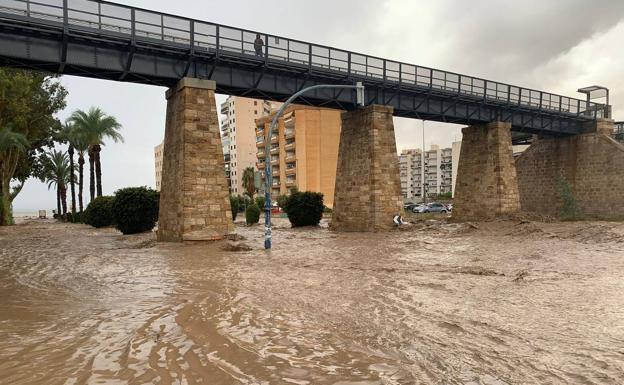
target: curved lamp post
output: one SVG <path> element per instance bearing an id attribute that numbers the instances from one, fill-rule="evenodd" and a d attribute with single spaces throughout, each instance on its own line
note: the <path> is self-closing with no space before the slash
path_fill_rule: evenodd
<path id="1" fill-rule="evenodd" d="M 305 88 L 294 94 L 279 108 L 274 117 L 269 128 L 268 139 L 265 146 L 266 161 L 265 174 L 265 236 L 264 241 L 265 249 L 271 249 L 272 245 L 271 214 L 271 199 L 272 177 L 270 154 L 271 140 L 272 134 L 281 116 L 287 107 L 295 101 L 298 97 L 307 92 L 318 89 L 356 89 L 356 101 L 359 106 L 364 106 L 364 87 L 360 81 L 355 85 L 317 85 Z"/>

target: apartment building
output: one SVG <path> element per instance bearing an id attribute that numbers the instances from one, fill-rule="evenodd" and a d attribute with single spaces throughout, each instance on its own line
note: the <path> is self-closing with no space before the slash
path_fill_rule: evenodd
<path id="1" fill-rule="evenodd" d="M 163 152 L 164 144 L 162 143 L 154 147 L 155 163 L 155 187 L 156 191 L 161 191 L 162 172 Z"/>
<path id="2" fill-rule="evenodd" d="M 220 111 L 222 115 L 221 124 L 221 133 L 226 172 L 229 182 L 231 194 L 237 195 L 245 192 L 242 181 L 243 171 L 248 167 L 256 167 L 255 120 L 268 114 L 277 107 L 278 103 L 234 96 L 230 96 L 221 106 Z"/>
<path id="3" fill-rule="evenodd" d="M 294 187 L 301 191 L 313 191 L 323 193 L 326 206 L 333 207 L 334 194 L 341 125 L 341 111 L 321 108 L 294 105 L 288 107 L 279 121 L 277 129 L 269 139 L 268 131 L 275 112 L 256 120 L 255 143 L 256 147 L 257 165 L 260 172 L 261 190 L 264 190 L 266 164 L 270 161 L 272 174 L 272 182 L 271 195 L 273 199 L 282 194 L 286 194 Z M 267 140 L 271 142 L 269 153 L 265 153 Z"/>
<path id="4" fill-rule="evenodd" d="M 446 194 L 452 192 L 453 180 L 453 148 L 447 148 L 441 149 L 436 145 L 432 145 L 430 149 L 424 152 L 424 157 L 421 149 L 411 149 L 403 150 L 400 156 L 400 173 L 403 197 L 407 200 L 423 200 L 423 190 L 427 197 L 434 197 L 441 194 Z"/>

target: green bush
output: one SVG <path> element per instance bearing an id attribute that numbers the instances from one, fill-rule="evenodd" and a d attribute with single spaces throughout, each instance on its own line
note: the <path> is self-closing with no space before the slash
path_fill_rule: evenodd
<path id="1" fill-rule="evenodd" d="M 116 224 L 116 228 L 124 234 L 134 234 L 152 230 L 155 226 L 158 219 L 159 205 L 159 196 L 157 192 L 146 187 L 134 187 L 121 189 L 116 192 L 112 205 L 113 218 Z"/>
<path id="2" fill-rule="evenodd" d="M 72 212 L 68 212 L 66 215 L 66 221 L 70 223 L 83 223 L 83 213 L 81 212 L 76 212 L 75 216 Z"/>
<path id="3" fill-rule="evenodd" d="M 237 216 L 239 212 L 240 203 L 238 197 L 231 195 L 230 196 L 230 202 L 231 206 L 232 220 L 235 221 Z"/>
<path id="4" fill-rule="evenodd" d="M 111 226 L 115 223 L 112 208 L 114 197 L 110 196 L 103 196 L 95 199 L 89 203 L 82 216 L 83 222 L 96 228 L 99 228 Z"/>
<path id="5" fill-rule="evenodd" d="M 277 198 L 277 203 L 280 208 L 282 211 L 287 212 L 287 208 L 289 197 L 288 195 L 279 195 Z"/>
<path id="6" fill-rule="evenodd" d="M 257 198 L 256 196 L 255 202 L 259 209 L 262 211 L 266 208 L 265 207 L 266 200 L 264 196 L 258 196 Z"/>
<path id="7" fill-rule="evenodd" d="M 260 216 L 260 209 L 255 203 L 248 206 L 245 214 L 246 216 L 246 223 L 249 225 L 256 224 L 259 222 Z"/>
<path id="8" fill-rule="evenodd" d="M 323 195 L 322 193 L 312 192 L 293 192 L 288 199 L 286 205 L 286 212 L 293 227 L 318 225 L 321 219 L 324 210 Z"/>
<path id="9" fill-rule="evenodd" d="M 245 212 L 247 207 L 251 205 L 252 203 L 252 201 L 248 196 L 242 195 L 237 196 L 239 203 L 239 212 Z"/>
<path id="10" fill-rule="evenodd" d="M 558 176 L 556 183 L 559 194 L 562 200 L 562 203 L 560 211 L 560 219 L 568 221 L 581 219 L 581 214 L 578 208 L 577 203 L 571 188 L 566 178 L 562 176 Z"/>

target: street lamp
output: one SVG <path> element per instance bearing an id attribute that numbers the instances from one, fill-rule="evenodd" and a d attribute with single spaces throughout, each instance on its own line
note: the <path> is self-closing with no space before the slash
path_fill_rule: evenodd
<path id="1" fill-rule="evenodd" d="M 265 249 L 271 249 L 272 245 L 271 214 L 271 202 L 272 176 L 270 156 L 271 137 L 279 119 L 287 107 L 295 101 L 298 97 L 307 92 L 319 89 L 352 89 L 356 90 L 356 104 L 360 106 L 364 106 L 364 87 L 361 82 L 357 82 L 356 85 L 316 85 L 305 88 L 294 94 L 279 108 L 274 117 L 269 128 L 268 137 L 265 146 L 266 161 L 265 174 L 265 236 L 264 241 Z"/>

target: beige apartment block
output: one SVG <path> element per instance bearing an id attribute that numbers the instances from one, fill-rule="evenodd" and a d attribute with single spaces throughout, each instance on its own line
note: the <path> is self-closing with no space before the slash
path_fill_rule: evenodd
<path id="1" fill-rule="evenodd" d="M 261 190 L 264 191 L 266 162 L 271 162 L 273 182 L 271 192 L 272 199 L 276 199 L 278 195 L 286 194 L 294 187 L 301 191 L 323 192 L 325 205 L 329 207 L 333 206 L 341 123 L 341 111 L 330 109 L 293 105 L 286 109 L 272 137 L 268 137 L 269 128 L 275 112 L 265 117 L 256 120 L 255 140 L 257 159 L 257 166 L 260 172 L 262 184 Z M 266 154 L 265 146 L 269 139 L 271 144 L 269 154 Z"/>
<path id="2" fill-rule="evenodd" d="M 245 191 L 242 181 L 243 171 L 248 167 L 253 167 L 255 170 L 256 162 L 255 120 L 269 113 L 274 108 L 274 104 L 265 101 L 235 96 L 230 96 L 221 106 L 221 133 L 226 169 L 230 182 L 230 192 L 235 195 L 242 195 Z"/>
<path id="3" fill-rule="evenodd" d="M 155 163 L 155 187 L 156 191 L 160 191 L 161 189 L 162 174 L 163 158 L 163 154 L 164 142 L 154 147 Z"/>

